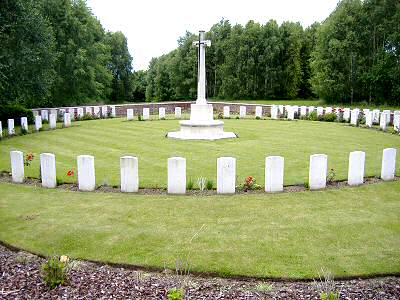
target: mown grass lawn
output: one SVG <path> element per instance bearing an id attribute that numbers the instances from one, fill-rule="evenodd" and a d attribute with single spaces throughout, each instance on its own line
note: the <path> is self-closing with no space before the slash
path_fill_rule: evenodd
<path id="1" fill-rule="evenodd" d="M 187 258 L 192 271 L 216 273 L 225 276 L 248 276 L 284 278 L 315 278 L 321 269 L 329 270 L 337 277 L 400 273 L 400 181 L 366 186 L 323 191 L 298 193 L 195 197 L 186 196 L 136 195 L 109 193 L 85 193 L 60 190 L 48 190 L 38 187 L 0 183 L 0 240 L 18 247 L 46 255 L 57 255 L 66 254 L 76 258 L 130 264 L 150 267 L 175 269 L 175 260 Z"/>
<path id="2" fill-rule="evenodd" d="M 39 154 L 45 152 L 55 153 L 57 161 L 57 175 L 60 180 L 67 182 L 77 181 L 66 176 L 69 169 L 76 169 L 76 155 L 87 154 L 95 156 L 96 178 L 97 184 L 119 185 L 119 157 L 126 155 L 133 155 L 139 158 L 140 187 L 167 187 L 167 158 L 174 156 L 187 157 L 187 177 L 195 182 L 202 176 L 213 180 L 216 185 L 216 159 L 222 156 L 232 156 L 237 158 L 237 180 L 241 182 L 248 176 L 254 176 L 259 184 L 264 185 L 264 173 L 265 157 L 271 155 L 282 155 L 285 159 L 285 184 L 302 184 L 308 180 L 309 155 L 323 152 L 329 156 L 329 167 L 335 169 L 336 179 L 346 179 L 349 152 L 359 150 L 366 151 L 366 176 L 380 175 L 382 150 L 389 147 L 400 148 L 400 136 L 367 129 L 350 127 L 346 124 L 304 121 L 256 120 L 252 118 L 241 120 L 231 119 L 225 121 L 225 130 L 237 133 L 240 138 L 210 142 L 202 141 L 178 141 L 165 138 L 166 132 L 179 130 L 178 120 L 150 121 L 141 122 L 135 121 L 129 122 L 122 118 L 114 119 L 75 122 L 73 127 L 60 130 L 42 132 L 6 139 L 0 142 L 0 170 L 10 171 L 9 151 L 20 150 L 26 153 L 34 153 L 36 158 L 30 166 L 25 168 L 27 176 L 39 177 Z"/>

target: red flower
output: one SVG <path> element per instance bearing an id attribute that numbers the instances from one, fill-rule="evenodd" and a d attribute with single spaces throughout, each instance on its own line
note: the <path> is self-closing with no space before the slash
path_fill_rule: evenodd
<path id="1" fill-rule="evenodd" d="M 69 177 L 73 177 L 74 175 L 74 171 L 73 170 L 69 170 L 67 173 L 68 178 Z"/>
<path id="2" fill-rule="evenodd" d="M 33 161 L 34 157 L 35 156 L 31 153 L 30 153 L 26 155 L 26 160 L 29 161 Z"/>

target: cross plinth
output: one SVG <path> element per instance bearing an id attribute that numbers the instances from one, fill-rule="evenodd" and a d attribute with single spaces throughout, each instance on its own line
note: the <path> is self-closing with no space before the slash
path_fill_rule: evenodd
<path id="1" fill-rule="evenodd" d="M 198 76 L 197 97 L 196 104 L 205 104 L 207 103 L 206 98 L 206 77 L 205 54 L 205 47 L 207 46 L 211 46 L 211 41 L 209 40 L 205 40 L 205 32 L 203 31 L 199 31 L 199 37 L 198 41 L 192 43 L 198 47 Z"/>

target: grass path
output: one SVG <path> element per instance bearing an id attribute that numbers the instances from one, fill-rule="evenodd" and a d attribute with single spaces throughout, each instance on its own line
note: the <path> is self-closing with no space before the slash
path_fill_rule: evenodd
<path id="1" fill-rule="evenodd" d="M 67 177 L 67 171 L 76 167 L 76 156 L 83 154 L 95 155 L 96 178 L 97 184 L 119 185 L 119 158 L 127 154 L 139 157 L 140 187 L 166 187 L 167 177 L 167 158 L 174 156 L 187 157 L 187 177 L 195 182 L 197 178 L 203 176 L 216 182 L 216 159 L 221 156 L 233 156 L 237 158 L 237 171 L 238 181 L 242 182 L 246 176 L 254 176 L 260 185 L 264 185 L 264 171 L 265 157 L 271 155 L 282 155 L 285 159 L 285 184 L 303 184 L 308 178 L 309 154 L 324 153 L 329 156 L 329 167 L 335 169 L 336 179 L 343 179 L 347 177 L 348 156 L 351 151 L 361 150 L 366 152 L 366 176 L 380 175 L 382 149 L 390 147 L 400 149 L 400 137 L 373 130 L 351 127 L 345 124 L 304 121 L 287 121 L 247 119 L 243 120 L 225 120 L 225 130 L 239 134 L 239 139 L 208 142 L 178 141 L 164 138 L 167 132 L 177 130 L 179 125 L 177 120 L 154 121 L 140 122 L 136 121 L 128 122 L 123 119 L 109 119 L 92 121 L 76 122 L 72 128 L 52 131 L 45 131 L 0 141 L 0 170 L 10 171 L 9 151 L 20 150 L 26 153 L 35 153 L 36 157 L 31 166 L 25 168 L 27 176 L 39 177 L 39 153 L 50 152 L 56 154 L 58 178 L 66 182 L 71 182 L 77 179 Z"/>
<path id="2" fill-rule="evenodd" d="M 76 258 L 122 263 L 151 267 L 175 269 L 175 260 L 188 258 L 194 272 L 212 272 L 228 276 L 251 276 L 262 277 L 309 278 L 316 277 L 322 267 L 331 271 L 336 277 L 355 276 L 366 276 L 375 274 L 400 273 L 400 182 L 393 182 L 336 190 L 269 195 L 248 195 L 199 197 L 159 196 L 70 192 L 61 190 L 48 190 L 30 186 L 0 183 L 0 240 L 28 250 L 47 255 L 66 254 Z M 197 236 L 190 242 L 191 238 L 197 231 Z"/>

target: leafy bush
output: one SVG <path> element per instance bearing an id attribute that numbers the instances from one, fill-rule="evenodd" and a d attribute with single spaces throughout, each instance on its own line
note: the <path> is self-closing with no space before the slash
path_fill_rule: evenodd
<path id="1" fill-rule="evenodd" d="M 207 180 L 206 182 L 206 186 L 205 186 L 207 190 L 212 190 L 213 188 L 214 183 L 213 182 L 212 180 Z"/>
<path id="2" fill-rule="evenodd" d="M 3 126 L 7 124 L 7 120 L 10 119 L 14 119 L 15 125 L 20 125 L 20 118 L 23 117 L 27 117 L 28 121 L 31 125 L 34 121 L 34 117 L 32 111 L 18 104 L 9 104 L 7 105 L 0 105 L 0 121 L 2 121 Z"/>
<path id="3" fill-rule="evenodd" d="M 186 189 L 189 190 L 193 190 L 194 184 L 193 180 L 191 179 L 189 179 L 186 185 Z"/>
<path id="4" fill-rule="evenodd" d="M 21 127 L 21 134 L 24 135 L 28 134 L 28 130 L 26 130 L 26 129 Z"/>
<path id="5" fill-rule="evenodd" d="M 143 121 L 142 115 L 139 113 L 138 116 L 138 121 Z"/>
<path id="6" fill-rule="evenodd" d="M 324 115 L 323 114 L 323 118 L 322 120 L 326 122 L 334 122 L 336 120 L 337 116 L 335 113 L 329 113 Z"/>
<path id="7" fill-rule="evenodd" d="M 318 118 L 317 113 L 318 112 L 314 111 L 310 113 L 308 117 L 309 120 L 314 121 L 318 121 Z"/>
<path id="8" fill-rule="evenodd" d="M 223 113 L 221 112 L 219 112 L 217 116 L 217 119 L 223 119 L 224 117 L 223 118 Z"/>
<path id="9" fill-rule="evenodd" d="M 47 262 L 42 265 L 42 272 L 43 280 L 50 290 L 56 288 L 57 286 L 65 284 L 68 279 L 68 275 L 69 269 L 67 260 L 60 261 L 59 257 L 51 257 Z"/>
<path id="10" fill-rule="evenodd" d="M 184 298 L 184 293 L 182 288 L 180 289 L 179 289 L 174 288 L 169 290 L 167 296 L 168 300 L 183 300 Z"/>
<path id="11" fill-rule="evenodd" d="M 254 177 L 253 176 L 250 176 L 246 177 L 244 182 L 240 187 L 239 185 L 239 189 L 244 191 L 260 189 L 261 187 L 260 185 L 256 184 L 256 181 Z"/>
<path id="12" fill-rule="evenodd" d="M 258 116 L 256 116 L 256 119 L 258 120 L 262 119 Z"/>

